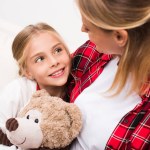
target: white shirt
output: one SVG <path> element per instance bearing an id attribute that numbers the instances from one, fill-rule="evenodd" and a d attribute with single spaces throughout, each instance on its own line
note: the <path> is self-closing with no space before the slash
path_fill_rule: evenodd
<path id="1" fill-rule="evenodd" d="M 5 124 L 6 120 L 12 117 L 16 117 L 18 113 L 27 103 L 30 99 L 32 95 L 36 90 L 36 82 L 30 80 L 24 77 L 21 77 L 16 79 L 7 85 L 0 93 L 0 127 L 5 133 Z M 1 145 L 0 146 L 0 150 L 7 150 L 5 149 L 11 150 L 9 149 L 13 150 L 17 148 L 13 146 L 12 147 L 8 147 Z"/>
<path id="2" fill-rule="evenodd" d="M 123 116 L 135 107 L 141 100 L 141 98 L 135 93 L 133 93 L 129 96 L 126 95 L 129 89 L 130 81 L 129 80 L 120 94 L 116 96 L 112 97 L 113 96 L 107 97 L 105 91 L 107 91 L 110 87 L 114 79 L 118 66 L 117 67 L 118 58 L 115 59 L 111 61 L 110 61 L 101 74 L 97 79 L 78 96 L 75 102 L 75 103 L 80 109 L 82 113 L 83 121 L 83 127 L 80 134 L 75 142 L 72 147 L 71 150 L 101 150 L 105 149 L 106 144 L 113 131 Z"/>

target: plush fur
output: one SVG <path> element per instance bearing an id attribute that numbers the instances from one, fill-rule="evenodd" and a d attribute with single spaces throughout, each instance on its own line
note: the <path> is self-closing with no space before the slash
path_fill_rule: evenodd
<path id="1" fill-rule="evenodd" d="M 68 103 L 62 100 L 61 98 L 55 97 L 50 96 L 45 90 L 40 90 L 35 93 L 28 104 L 27 104 L 19 114 L 20 115 L 16 118 L 9 118 L 6 124 L 7 131 L 6 132 L 7 136 L 11 143 L 19 147 L 24 149 L 28 149 L 42 147 L 46 147 L 52 149 L 59 148 L 63 148 L 70 144 L 77 136 L 79 133 L 81 129 L 82 123 L 81 114 L 79 109 L 76 105 L 72 103 Z"/>

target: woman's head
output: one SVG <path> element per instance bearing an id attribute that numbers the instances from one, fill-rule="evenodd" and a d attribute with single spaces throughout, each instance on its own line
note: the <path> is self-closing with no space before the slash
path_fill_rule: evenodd
<path id="1" fill-rule="evenodd" d="M 122 34 L 120 31 L 124 30 L 128 32 L 133 29 L 138 28 L 145 24 L 145 23 L 150 22 L 150 0 L 145 1 L 141 0 L 137 0 L 136 2 L 132 0 L 81 0 L 76 0 L 77 4 L 79 7 L 82 17 L 83 24 L 82 29 L 82 31 L 87 32 L 88 32 L 88 27 L 86 27 L 87 24 L 95 29 L 96 30 L 91 33 L 89 31 L 89 37 L 96 45 L 97 47 L 100 42 L 99 40 L 99 43 L 94 39 L 90 37 L 90 33 L 91 35 L 92 33 L 94 38 L 98 33 L 98 30 L 102 30 L 109 37 L 113 35 L 113 32 L 119 39 Z M 130 43 L 131 38 L 129 33 L 129 36 L 127 33 L 127 38 L 125 43 L 127 43 L 127 39 Z M 148 28 L 144 29 L 147 30 L 144 32 L 147 32 Z M 140 34 L 139 37 L 143 38 Z"/>
<path id="2" fill-rule="evenodd" d="M 64 85 L 67 81 L 70 70 L 71 64 L 71 60 L 69 51 L 66 45 L 61 37 L 54 28 L 44 23 L 39 23 L 35 25 L 30 25 L 26 27 L 18 34 L 14 40 L 12 47 L 13 55 L 14 57 L 17 61 L 19 65 L 20 69 L 20 75 L 25 76 L 30 79 L 33 79 L 37 81 L 40 87 L 41 88 L 45 88 L 45 86 L 60 86 Z"/>
<path id="3" fill-rule="evenodd" d="M 84 17 L 90 22 L 96 26 L 107 30 L 129 29 L 134 28 L 140 26 L 148 21 L 150 17 L 150 0 L 145 1 L 141 0 L 137 0 L 136 2 L 132 0 L 87 0 L 76 0 L 78 6 L 83 17 Z"/>
<path id="4" fill-rule="evenodd" d="M 142 1 L 144 0 L 139 0 L 135 1 L 131 0 L 76 0 L 78 6 L 81 13 L 82 18 L 83 22 L 82 30 L 88 33 L 90 40 L 96 44 L 99 52 L 102 47 L 102 52 L 112 54 L 121 54 L 121 59 L 119 65 L 118 71 L 114 83 L 120 83 L 120 90 L 123 87 L 130 72 L 133 79 L 133 90 L 144 82 L 148 80 L 150 69 L 150 60 L 149 62 L 150 54 L 150 13 L 150 0 Z M 103 31 L 108 39 L 102 42 L 103 36 L 99 35 L 102 37 L 98 37 L 98 32 Z M 86 24 L 84 27 L 84 22 L 86 22 L 92 26 L 92 30 L 91 32 L 86 29 Z M 110 39 L 115 39 L 116 45 L 112 44 L 113 40 Z M 105 41 L 108 44 L 104 46 Z M 103 47 L 107 49 L 103 50 Z M 96 32 L 93 31 L 94 28 Z M 107 42 L 108 40 L 109 38 L 109 42 Z"/>

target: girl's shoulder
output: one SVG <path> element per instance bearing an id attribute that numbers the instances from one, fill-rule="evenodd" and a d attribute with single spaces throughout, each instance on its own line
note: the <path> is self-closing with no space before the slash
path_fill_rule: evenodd
<path id="1" fill-rule="evenodd" d="M 36 82 L 28 79 L 25 77 L 19 77 L 15 79 L 11 81 L 11 82 L 4 86 L 4 87 L 0 92 L 0 93 L 4 91 L 9 93 L 15 91 L 22 91 L 20 90 L 26 91 L 27 90 L 28 91 L 37 89 L 36 88 Z"/>

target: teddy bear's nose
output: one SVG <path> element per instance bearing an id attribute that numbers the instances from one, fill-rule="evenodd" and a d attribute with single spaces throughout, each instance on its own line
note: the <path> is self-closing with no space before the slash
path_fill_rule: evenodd
<path id="1" fill-rule="evenodd" d="M 18 127 L 18 125 L 19 125 L 17 120 L 15 118 L 11 118 L 6 121 L 6 125 L 7 131 L 8 129 L 11 133 L 11 131 L 15 131 Z"/>

